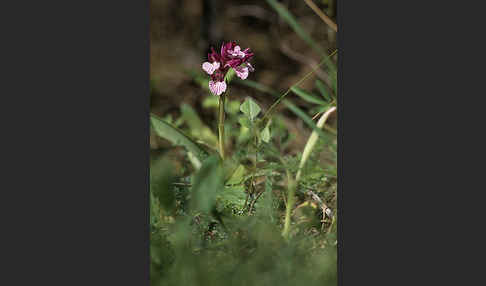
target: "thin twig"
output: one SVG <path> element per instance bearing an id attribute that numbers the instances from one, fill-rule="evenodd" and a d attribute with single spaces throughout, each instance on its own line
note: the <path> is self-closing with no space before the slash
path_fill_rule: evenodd
<path id="1" fill-rule="evenodd" d="M 265 188 L 263 191 L 259 192 L 255 199 L 251 202 L 249 209 L 248 214 L 251 214 L 251 212 L 253 208 L 254 205 L 258 199 L 265 191 Z"/>
<path id="2" fill-rule="evenodd" d="M 330 28 L 336 32 L 338 31 L 336 23 L 333 21 L 321 10 L 311 1 L 313 0 L 304 0 L 307 5 L 326 23 Z"/>

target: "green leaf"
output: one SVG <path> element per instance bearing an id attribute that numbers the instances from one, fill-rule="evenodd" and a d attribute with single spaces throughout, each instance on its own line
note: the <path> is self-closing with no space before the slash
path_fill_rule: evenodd
<path id="1" fill-rule="evenodd" d="M 219 200 L 223 203 L 224 207 L 234 207 L 238 209 L 242 209 L 244 207 L 245 199 L 246 199 L 245 190 L 244 186 L 240 185 L 235 185 L 237 186 L 228 186 L 223 189 L 217 196 Z"/>
<path id="2" fill-rule="evenodd" d="M 249 129 L 251 129 L 252 125 L 252 122 L 246 117 L 240 116 L 242 117 L 239 117 L 238 121 L 240 124 L 240 125 Z"/>
<path id="3" fill-rule="evenodd" d="M 334 93 L 337 95 L 338 92 L 337 87 L 337 74 L 335 71 L 330 74 L 331 76 L 331 78 L 332 82 L 331 82 Z"/>
<path id="4" fill-rule="evenodd" d="M 202 148 L 195 142 L 187 136 L 181 131 L 177 128 L 169 124 L 157 116 L 151 113 L 150 117 L 152 127 L 156 134 L 161 137 L 169 141 L 173 144 L 177 146 L 183 146 L 190 152 L 198 159 L 202 162 L 204 160 L 209 156 L 208 152 Z"/>
<path id="5" fill-rule="evenodd" d="M 332 100 L 328 92 L 327 91 L 323 82 L 319 80 L 316 80 L 315 83 L 321 94 L 325 99 L 326 101 L 330 101 Z"/>
<path id="6" fill-rule="evenodd" d="M 270 141 L 271 136 L 270 135 L 269 125 L 267 125 L 263 130 L 262 132 L 261 130 L 261 140 L 262 140 L 267 143 L 271 142 Z"/>
<path id="7" fill-rule="evenodd" d="M 173 169 L 171 162 L 164 158 L 153 162 L 150 167 L 150 187 L 151 193 L 154 197 L 158 199 L 162 208 L 168 211 L 172 211 L 175 206 L 175 199 L 174 192 L 170 188 L 171 183 L 174 181 L 174 177 L 172 173 Z"/>
<path id="8" fill-rule="evenodd" d="M 268 176 L 265 182 L 265 189 L 261 199 L 255 205 L 256 208 L 260 210 L 260 213 L 258 213 L 261 217 L 265 218 L 269 218 L 272 223 L 274 223 L 275 222 L 277 218 L 276 207 L 278 207 L 278 202 L 276 202 L 273 193 L 272 188 L 273 190 L 273 185 L 272 181 Z"/>
<path id="9" fill-rule="evenodd" d="M 302 89 L 298 87 L 291 87 L 291 90 L 297 95 L 306 101 L 320 105 L 326 105 L 328 104 L 324 101 L 309 93 Z"/>
<path id="10" fill-rule="evenodd" d="M 230 185 L 234 185 L 242 183 L 243 179 L 247 172 L 247 171 L 244 166 L 240 164 L 233 173 L 229 179 L 226 183 L 226 184 Z"/>
<path id="11" fill-rule="evenodd" d="M 231 101 L 227 101 L 226 107 L 226 111 L 230 114 L 232 115 L 236 115 L 239 111 L 240 106 L 240 102 L 236 100 L 229 100 Z"/>
<path id="12" fill-rule="evenodd" d="M 223 171 L 221 166 L 219 156 L 210 156 L 203 164 L 200 169 L 193 178 L 193 182 L 191 190 L 191 209 L 194 211 L 209 212 L 215 203 L 216 195 L 223 187 Z"/>
<path id="13" fill-rule="evenodd" d="M 207 125 L 204 124 L 197 113 L 190 105 L 186 104 L 182 104 L 181 109 L 182 117 L 189 126 L 191 135 L 192 137 L 197 138 L 207 143 L 208 145 L 217 146 L 218 142 L 218 138 Z"/>
<path id="14" fill-rule="evenodd" d="M 234 69 L 230 68 L 226 75 L 225 74 L 224 80 L 228 83 L 232 82 L 231 81 L 234 77 L 236 73 L 235 73 Z"/>
<path id="15" fill-rule="evenodd" d="M 257 103 L 254 102 L 251 98 L 247 98 L 244 102 L 245 103 L 241 104 L 240 109 L 250 120 L 250 121 L 254 121 L 254 120 L 260 112 L 261 110 Z"/>
<path id="16" fill-rule="evenodd" d="M 239 132 L 237 139 L 238 144 L 239 144 L 249 139 L 250 137 L 251 123 L 248 118 L 244 117 L 240 117 L 239 121 L 241 126 Z M 242 124 L 246 124 L 248 126 L 246 126 Z"/>

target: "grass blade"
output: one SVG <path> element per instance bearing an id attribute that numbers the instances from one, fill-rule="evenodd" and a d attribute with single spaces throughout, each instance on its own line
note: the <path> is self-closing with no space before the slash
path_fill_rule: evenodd
<path id="1" fill-rule="evenodd" d="M 296 182 L 298 183 L 300 179 L 302 170 L 310 155 L 318 139 L 318 135 L 316 131 L 313 131 L 308 140 L 303 151 L 301 160 L 298 171 L 296 175 Z M 332 112 L 336 111 L 336 107 L 332 107 L 326 111 L 320 118 L 316 126 L 317 126 L 318 130 L 319 130 L 324 127 L 325 123 Z"/>
<path id="2" fill-rule="evenodd" d="M 293 92 L 304 100 L 308 102 L 320 105 L 326 105 L 328 104 L 324 101 L 311 94 L 304 90 L 298 87 L 291 87 L 291 89 Z"/>
<path id="3" fill-rule="evenodd" d="M 328 102 L 332 100 L 330 96 L 325 87 L 325 85 L 322 81 L 318 80 L 316 80 L 315 84 L 319 90 L 321 94 L 325 99 Z"/>

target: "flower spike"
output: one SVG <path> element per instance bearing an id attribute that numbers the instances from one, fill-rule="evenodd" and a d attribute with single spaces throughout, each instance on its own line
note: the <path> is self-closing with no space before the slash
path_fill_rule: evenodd
<path id="1" fill-rule="evenodd" d="M 253 56 L 253 54 L 249 48 L 242 50 L 240 46 L 236 44 L 236 42 L 232 41 L 221 45 L 220 53 L 218 54 L 211 46 L 211 51 L 208 55 L 208 61 L 202 64 L 202 68 L 210 77 L 209 88 L 212 93 L 219 96 L 226 91 L 227 85 L 224 79 L 229 69 L 233 69 L 238 77 L 244 80 L 248 77 L 249 73 L 254 71 L 253 66 L 248 62 Z"/>

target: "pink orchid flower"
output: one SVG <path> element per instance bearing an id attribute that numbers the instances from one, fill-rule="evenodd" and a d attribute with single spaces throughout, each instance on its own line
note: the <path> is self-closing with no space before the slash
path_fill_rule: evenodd
<path id="1" fill-rule="evenodd" d="M 234 42 L 225 43 L 223 43 L 219 54 L 215 52 L 214 48 L 211 48 L 211 52 L 208 56 L 208 62 L 204 62 L 202 65 L 202 69 L 209 74 L 211 79 L 209 83 L 209 88 L 212 93 L 219 96 L 226 91 L 227 85 L 224 78 L 231 67 L 233 69 L 238 77 L 244 80 L 248 77 L 249 73 L 254 71 L 253 66 L 248 61 L 253 57 L 253 53 L 248 48 L 242 51 L 240 47 Z"/>
<path id="2" fill-rule="evenodd" d="M 243 58 L 245 57 L 245 53 L 241 51 L 241 50 L 240 46 L 235 46 L 233 50 L 228 50 L 228 52 L 232 57 Z"/>

